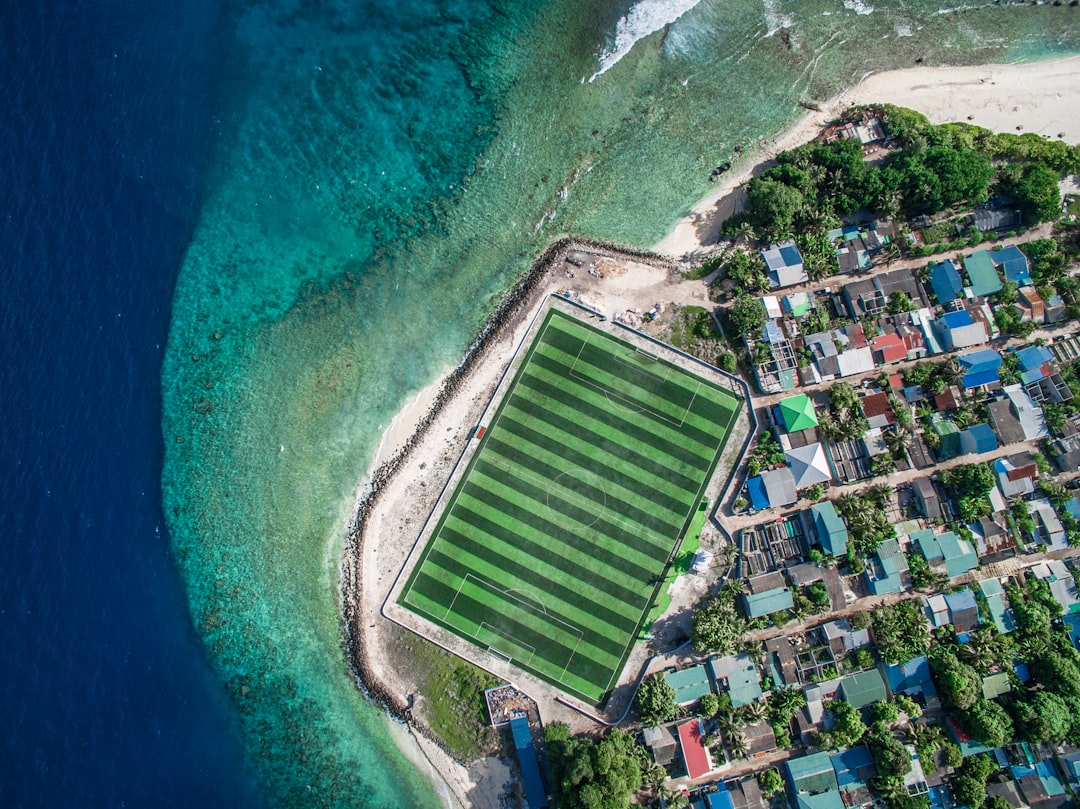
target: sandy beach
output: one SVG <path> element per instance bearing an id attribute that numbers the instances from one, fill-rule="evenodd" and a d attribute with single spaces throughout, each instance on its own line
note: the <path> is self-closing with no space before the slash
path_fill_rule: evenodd
<path id="1" fill-rule="evenodd" d="M 705 286 L 700 282 L 683 281 L 664 265 L 630 261 L 621 269 L 599 257 L 605 278 L 578 277 L 570 281 L 560 272 L 549 272 L 531 293 L 530 300 L 502 328 L 469 373 L 457 380 L 453 393 L 432 418 L 431 409 L 452 369 L 412 398 L 388 427 L 377 454 L 359 488 L 358 506 L 369 490 L 373 473 L 407 446 L 409 450 L 393 475 L 382 484 L 378 499 L 369 512 L 358 543 L 350 543 L 343 561 L 343 580 L 350 626 L 364 652 L 365 675 L 379 681 L 380 691 L 401 704 L 418 689 L 394 664 L 393 634 L 379 611 L 441 488 L 450 475 L 473 424 L 491 396 L 507 363 L 526 331 L 537 300 L 560 287 L 573 289 L 610 315 L 632 307 L 647 307 L 658 301 L 706 305 Z M 1074 142 L 1080 141 L 1080 117 L 1066 113 L 1080 106 L 1080 57 L 1036 64 L 961 68 L 918 68 L 873 75 L 807 116 L 769 142 L 765 151 L 745 156 L 730 177 L 703 199 L 654 250 L 675 257 L 702 255 L 712 249 L 718 224 L 738 207 L 742 184 L 777 152 L 811 139 L 839 111 L 854 104 L 885 101 L 920 110 L 935 122 L 964 120 L 999 131 L 1033 131 Z M 396 734 L 403 748 L 432 764 L 429 773 L 438 773 L 446 783 L 442 795 L 449 806 L 498 807 L 509 769 L 492 758 L 468 768 L 454 761 L 434 744 L 417 742 L 415 734 Z M 544 720 L 568 719 L 581 723 L 581 717 L 565 711 L 565 715 L 544 715 Z M 419 441 L 411 439 L 420 424 L 429 424 Z M 423 695 L 418 695 L 419 712 L 421 716 Z"/>
<path id="2" fill-rule="evenodd" d="M 1080 116 L 1071 113 L 1080 101 L 1080 56 L 1065 59 L 1014 65 L 990 65 L 963 67 L 920 67 L 874 74 L 821 105 L 821 110 L 808 112 L 798 122 L 767 142 L 766 148 L 743 158 L 725 180 L 700 201 L 653 250 L 669 256 L 693 256 L 707 254 L 715 244 L 719 224 L 741 208 L 744 198 L 743 185 L 766 167 L 775 155 L 813 139 L 827 123 L 851 106 L 885 102 L 917 110 L 927 116 L 933 123 L 966 122 L 1000 132 L 1033 132 L 1073 144 L 1080 143 Z"/>

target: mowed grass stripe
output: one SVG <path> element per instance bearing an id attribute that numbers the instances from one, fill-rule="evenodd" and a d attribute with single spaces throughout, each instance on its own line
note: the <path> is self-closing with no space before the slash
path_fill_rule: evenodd
<path id="1" fill-rule="evenodd" d="M 639 443 L 688 464 L 693 464 L 703 457 L 711 457 L 718 443 L 718 437 L 710 435 L 708 445 L 690 439 L 679 429 L 664 421 L 652 421 L 648 428 L 634 423 L 612 408 L 610 400 L 603 394 L 591 388 L 579 388 L 567 393 L 566 381 L 553 372 L 534 364 L 519 381 L 518 385 L 531 391 L 535 400 L 552 408 L 560 408 L 576 413 L 578 417 L 619 432 Z"/>
<path id="2" fill-rule="evenodd" d="M 574 558 L 592 550 L 591 544 L 576 533 L 549 520 L 539 517 L 490 491 L 474 490 L 467 495 L 472 502 L 462 503 L 460 514 L 456 508 L 452 518 L 475 530 L 481 531 L 561 570 L 568 576 L 590 574 L 609 579 L 608 595 L 619 600 L 634 602 L 640 597 L 637 591 L 621 582 L 645 582 L 655 574 L 658 562 L 651 567 L 641 566 L 624 557 L 610 560 L 590 559 L 588 565 Z M 619 580 L 613 580 L 612 571 L 622 574 Z"/>
<path id="3" fill-rule="evenodd" d="M 482 556 L 483 548 L 476 548 L 474 542 L 473 549 L 477 553 L 471 553 L 462 558 L 449 556 L 438 551 L 431 556 L 433 563 L 452 577 L 446 580 L 452 582 L 455 577 L 463 581 L 470 572 L 484 579 L 497 582 L 500 588 L 520 591 L 519 596 L 530 595 L 538 597 L 547 615 L 576 627 L 584 634 L 592 633 L 596 636 L 588 641 L 599 649 L 617 659 L 622 650 L 621 645 L 611 637 L 634 631 L 635 624 L 610 623 L 587 611 L 595 604 L 586 600 L 579 606 L 573 606 L 553 596 L 552 591 L 537 592 L 536 577 L 524 579 L 507 575 L 500 569 L 498 557 L 489 560 Z"/>
<path id="4" fill-rule="evenodd" d="M 599 371 L 604 384 L 611 385 L 613 392 L 623 395 L 624 391 L 634 398 L 639 398 L 642 391 L 667 406 L 681 404 L 684 411 L 698 388 L 698 379 L 675 367 L 658 360 L 641 361 L 645 358 L 628 346 L 612 345 L 605 339 L 607 335 L 596 335 L 580 329 L 569 330 L 560 321 L 551 321 L 541 345 L 554 347 Z"/>
<path id="5" fill-rule="evenodd" d="M 543 352 L 537 352 L 529 366 L 542 369 L 557 377 L 563 375 L 569 392 L 576 396 L 582 390 L 592 391 L 606 400 L 609 412 L 614 412 L 638 409 L 633 415 L 650 425 L 663 425 L 680 436 L 682 441 L 691 441 L 701 446 L 716 445 L 723 430 L 723 423 L 715 424 L 700 417 L 695 406 L 698 399 L 689 397 L 682 403 L 678 418 L 671 416 L 662 419 L 655 414 L 657 410 L 639 402 L 634 402 L 623 396 L 613 398 L 603 392 L 602 388 L 585 384 L 579 377 L 581 371 L 575 376 L 569 376 L 566 355 L 553 356 Z"/>
<path id="6" fill-rule="evenodd" d="M 577 675 L 590 683 L 606 682 L 605 676 L 613 667 L 608 660 L 598 660 L 581 650 L 585 643 L 571 645 L 551 637 L 550 627 L 533 627 L 516 618 L 494 609 L 488 591 L 477 594 L 463 592 L 427 575 L 417 581 L 417 589 L 435 604 L 440 603 L 440 599 L 445 599 L 445 603 L 454 603 L 456 617 L 461 619 L 463 623 L 451 623 L 432 614 L 437 622 L 468 639 L 475 641 L 475 630 L 483 623 L 491 624 L 518 641 L 534 648 L 535 652 L 530 668 L 543 672 L 549 677 L 557 679 L 572 657 Z M 511 608 L 513 603 L 505 599 L 500 606 Z"/>
<path id="7" fill-rule="evenodd" d="M 678 490 L 672 490 L 671 495 L 653 487 L 646 481 L 615 469 L 564 444 L 549 450 L 550 443 L 545 440 L 543 434 L 515 420 L 508 419 L 499 425 L 505 430 L 497 435 L 507 436 L 507 441 L 493 436 L 491 440 L 492 451 L 506 464 L 529 466 L 532 458 L 555 469 L 570 469 L 577 468 L 606 478 L 622 493 L 618 500 L 637 499 L 643 506 L 655 508 L 654 515 L 665 525 L 655 533 L 670 533 L 671 522 L 685 510 L 685 502 L 680 500 Z M 648 525 L 656 525 L 655 521 L 650 521 Z"/>
<path id="8" fill-rule="evenodd" d="M 658 539 L 651 541 L 627 525 L 594 518 L 589 511 L 582 511 L 579 504 L 562 499 L 538 500 L 536 496 L 543 496 L 544 491 L 504 470 L 502 479 L 490 478 L 477 468 L 476 481 L 480 491 L 491 492 L 517 505 L 531 514 L 553 520 L 562 525 L 566 525 L 584 541 L 597 546 L 597 550 L 616 550 L 626 558 L 642 567 L 649 569 L 665 562 L 670 552 L 671 542 L 661 543 Z M 466 490 L 463 494 L 478 496 L 472 491 Z"/>
<path id="9" fill-rule="evenodd" d="M 522 494 L 545 505 L 550 497 L 567 500 L 588 512 L 591 508 L 580 501 L 588 500 L 594 503 L 589 521 L 599 516 L 605 524 L 604 531 L 636 531 L 648 544 L 665 545 L 670 537 L 672 521 L 678 514 L 654 506 L 654 511 L 647 511 L 632 503 L 642 503 L 641 499 L 605 480 L 603 490 L 583 479 L 581 474 L 574 475 L 563 473 L 565 462 L 561 457 L 535 446 L 505 445 L 506 452 L 489 453 L 490 460 L 483 460 L 477 464 L 476 471 L 494 479 L 515 478 L 514 488 L 521 488 Z M 540 480 L 552 482 L 541 485 Z"/>
<path id="10" fill-rule="evenodd" d="M 502 417 L 498 425 L 540 446 L 548 445 L 566 457 L 589 458 L 590 464 L 574 463 L 595 472 L 597 466 L 607 468 L 619 476 L 618 482 L 625 488 L 675 511 L 681 508 L 682 499 L 675 493 L 696 490 L 698 483 L 688 474 L 699 470 L 687 469 L 685 465 L 674 463 L 667 465 L 612 437 L 606 436 L 529 401 L 515 402 Z M 546 438 L 534 428 L 542 426 L 560 440 L 556 442 Z M 650 492 L 665 493 L 671 502 L 664 504 L 663 498 L 650 497 Z M 522 430 L 527 431 L 530 435 L 523 435 Z"/>

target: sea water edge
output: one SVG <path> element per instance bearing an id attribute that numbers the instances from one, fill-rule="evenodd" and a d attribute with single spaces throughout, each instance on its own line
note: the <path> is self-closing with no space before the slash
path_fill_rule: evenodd
<path id="1" fill-rule="evenodd" d="M 384 736 L 382 716 L 363 700 L 349 679 L 340 646 L 337 563 L 356 490 L 382 429 L 405 398 L 460 355 L 483 317 L 554 234 L 570 231 L 641 245 L 653 243 L 704 191 L 708 167 L 780 129 L 798 114 L 800 99 L 825 99 L 869 70 L 928 63 L 1019 61 L 1080 50 L 1076 23 L 1054 25 L 1068 9 L 993 6 L 954 13 L 928 2 L 698 3 L 669 28 L 638 43 L 620 63 L 590 84 L 598 53 L 626 6 L 553 0 L 524 8 L 475 2 L 437 5 L 419 0 L 402 8 L 358 11 L 343 3 L 314 12 L 282 3 L 250 7 L 237 24 L 238 72 L 244 79 L 234 97 L 235 132 L 178 281 L 164 377 L 165 506 L 195 622 L 241 715 L 251 756 L 273 800 L 378 806 L 430 802 L 430 793 Z"/>

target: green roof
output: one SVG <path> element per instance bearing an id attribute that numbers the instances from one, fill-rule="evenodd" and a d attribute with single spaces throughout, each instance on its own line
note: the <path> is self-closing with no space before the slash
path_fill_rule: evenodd
<path id="1" fill-rule="evenodd" d="M 841 682 L 841 688 L 844 699 L 857 709 L 865 707 L 876 701 L 887 698 L 887 693 L 884 681 L 880 673 L 876 668 L 846 676 Z"/>
<path id="2" fill-rule="evenodd" d="M 973 569 L 978 566 L 978 558 L 973 546 L 969 541 L 962 539 L 952 531 L 937 536 L 937 541 L 944 559 L 947 573 L 950 577 L 958 576 Z"/>
<path id="3" fill-rule="evenodd" d="M 1009 693 L 1012 689 L 1008 674 L 1004 672 L 995 674 L 984 677 L 982 681 L 982 689 L 984 698 L 989 699 L 993 699 L 1006 693 Z"/>
<path id="4" fill-rule="evenodd" d="M 695 702 L 711 691 L 708 675 L 704 665 L 698 665 L 692 667 L 665 674 L 665 680 L 676 691 L 675 702 L 680 705 L 686 705 Z"/>
<path id="5" fill-rule="evenodd" d="M 944 557 L 937 538 L 932 529 L 925 529 L 909 535 L 910 540 L 916 543 L 923 558 L 930 562 L 940 560 Z"/>
<path id="6" fill-rule="evenodd" d="M 973 294 L 980 296 L 986 296 L 1002 290 L 1002 283 L 990 254 L 985 250 L 979 250 L 964 259 L 963 264 L 968 275 Z"/>
<path id="7" fill-rule="evenodd" d="M 819 541 L 826 553 L 838 556 L 847 552 L 848 531 L 845 524 L 831 501 L 825 501 L 811 506 L 811 512 Z"/>
<path id="8" fill-rule="evenodd" d="M 781 414 L 788 432 L 795 432 L 817 426 L 818 422 L 813 404 L 809 397 L 805 393 L 781 400 L 779 404 Z"/>
<path id="9" fill-rule="evenodd" d="M 733 707 L 740 707 L 755 702 L 763 696 L 756 667 L 751 660 L 748 665 L 732 672 L 728 677 L 728 691 Z"/>
<path id="10" fill-rule="evenodd" d="M 1015 619 L 1008 611 L 1008 606 L 1003 588 L 999 580 L 992 578 L 983 580 L 978 584 L 986 600 L 993 622 L 999 633 L 1006 634 L 1016 629 Z"/>
<path id="11" fill-rule="evenodd" d="M 818 793 L 837 790 L 838 786 L 831 758 L 828 752 L 817 753 L 787 760 L 786 765 L 790 781 L 795 792 Z"/>
<path id="12" fill-rule="evenodd" d="M 793 598 L 789 589 L 785 587 L 779 587 L 759 593 L 744 595 L 746 610 L 749 618 L 762 617 L 786 609 L 790 609 L 793 605 Z"/>
<path id="13" fill-rule="evenodd" d="M 831 790 L 813 795 L 805 794 L 796 794 L 796 802 L 798 809 L 846 809 L 840 792 Z"/>

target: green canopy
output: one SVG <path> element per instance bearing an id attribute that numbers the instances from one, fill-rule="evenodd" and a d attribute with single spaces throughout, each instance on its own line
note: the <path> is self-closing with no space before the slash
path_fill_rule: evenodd
<path id="1" fill-rule="evenodd" d="M 782 417 L 789 433 L 799 431 L 817 426 L 818 422 L 812 401 L 806 394 L 800 394 L 780 401 L 779 405 Z"/>

